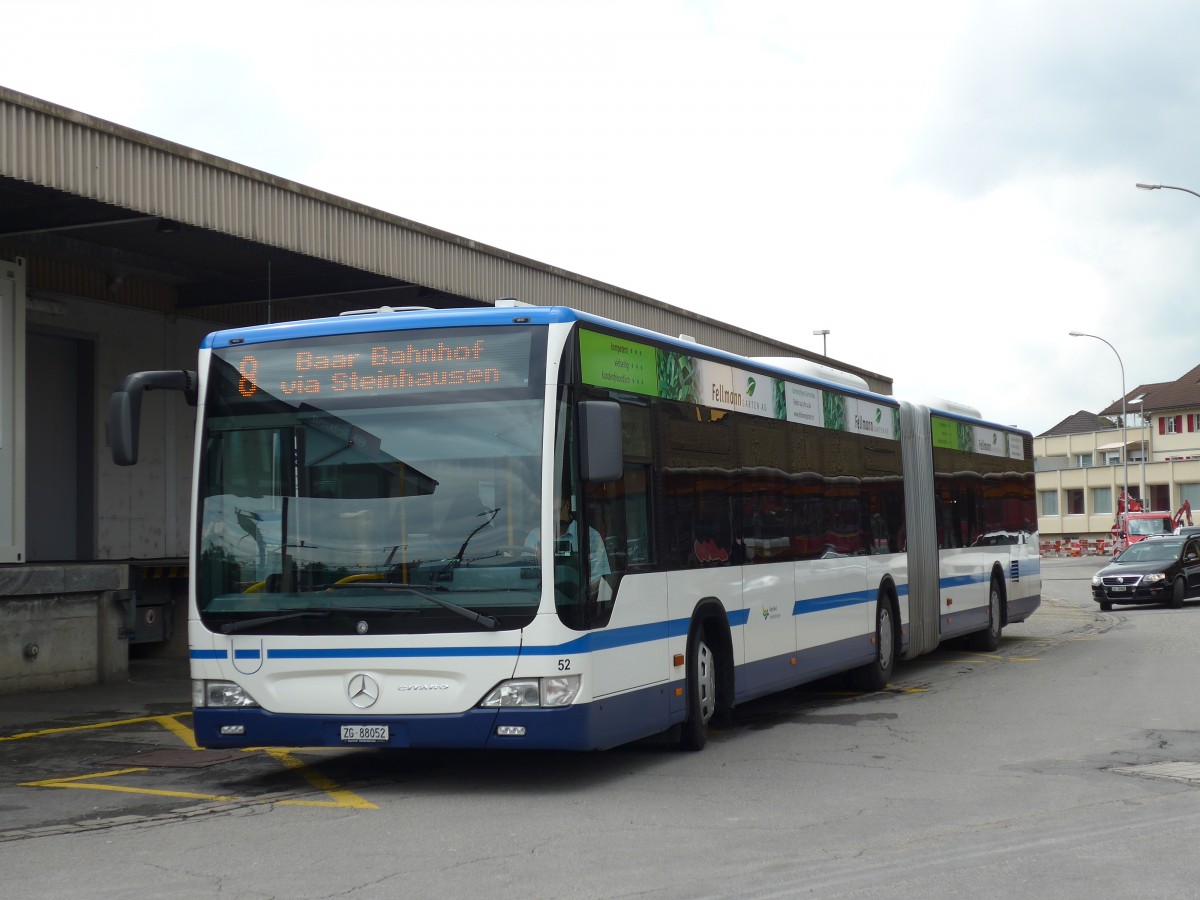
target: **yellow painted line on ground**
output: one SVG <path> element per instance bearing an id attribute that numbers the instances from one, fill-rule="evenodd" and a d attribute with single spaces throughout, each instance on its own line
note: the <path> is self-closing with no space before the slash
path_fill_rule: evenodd
<path id="1" fill-rule="evenodd" d="M 110 778 L 149 771 L 147 767 L 137 767 L 75 776 L 53 778 L 24 783 L 19 786 L 33 787 L 86 789 L 218 802 L 245 802 L 252 798 L 146 788 L 107 783 L 95 783 L 95 779 Z M 332 808 L 379 809 L 376 805 L 339 785 L 295 756 L 289 751 L 276 748 L 252 748 L 248 753 L 259 749 L 298 774 L 313 787 L 331 797 L 329 801 L 287 800 L 274 801 L 284 805 L 309 806 Z M 177 720 L 184 716 L 191 716 L 190 712 L 162 716 L 142 717 L 87 725 L 48 729 L 0 738 L 0 741 L 32 738 L 84 730 L 91 730 L 152 722 L 172 733 L 192 750 L 202 750 L 195 741 L 194 730 Z"/>
<path id="2" fill-rule="evenodd" d="M 366 809 L 379 809 L 376 805 L 356 794 L 342 787 L 317 770 L 310 767 L 287 750 L 268 748 L 265 752 L 288 768 L 296 772 L 315 788 L 332 797 L 334 801 L 280 800 L 280 805 L 294 805 Z"/>
<path id="3" fill-rule="evenodd" d="M 238 798 L 229 796 L 205 794 L 201 793 L 132 787 L 125 785 L 93 783 L 90 779 L 106 778 L 149 771 L 144 767 L 138 767 L 64 778 L 53 779 L 24 783 L 20 786 L 36 787 L 86 789 L 186 799 L 193 799 L 224 802 L 235 802 Z"/>
<path id="4" fill-rule="evenodd" d="M 1006 656 L 986 653 L 969 654 L 962 658 L 950 658 L 945 661 L 954 663 L 975 662 L 982 660 L 989 660 L 1001 662 L 1027 662 L 1040 661 L 1040 658 L 1033 657 Z"/>
<path id="5" fill-rule="evenodd" d="M 815 691 L 809 692 L 812 696 L 819 697 L 842 698 L 857 698 L 867 696 L 874 693 L 911 693 L 926 692 L 926 689 L 920 688 L 905 688 L 889 683 L 878 691 L 873 692 L 853 691 Z"/>
<path id="6" fill-rule="evenodd" d="M 146 771 L 146 767 L 134 767 L 106 772 L 59 778 L 54 778 L 25 783 L 21 785 L 34 787 L 43 786 L 66 786 L 70 782 L 75 782 L 90 778 L 105 777 Z"/>
<path id="7" fill-rule="evenodd" d="M 195 741 L 193 729 L 181 723 L 173 716 L 156 717 L 155 721 L 162 727 L 178 737 L 192 750 L 201 750 Z"/>
<path id="8" fill-rule="evenodd" d="M 5 736 L 0 736 L 0 742 L 27 739 L 86 730 L 95 730 L 151 722 L 161 723 L 166 719 L 177 719 L 184 716 L 191 716 L 192 712 L 188 711 L 164 716 L 142 717 L 91 724 L 48 729 Z"/>

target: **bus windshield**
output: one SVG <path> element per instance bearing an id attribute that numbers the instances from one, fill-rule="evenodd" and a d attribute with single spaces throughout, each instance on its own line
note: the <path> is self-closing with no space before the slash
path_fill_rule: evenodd
<path id="1" fill-rule="evenodd" d="M 536 612 L 541 592 L 537 558 L 523 545 L 537 523 L 543 401 L 536 370 L 535 332 L 508 336 L 507 358 L 495 370 L 502 384 L 446 386 L 383 381 L 382 366 L 353 365 L 359 347 L 380 349 L 388 335 L 358 335 L 214 351 L 208 377 L 200 480 L 197 609 L 209 628 L 227 633 L 418 633 L 524 627 Z M 470 346 L 448 329 L 442 334 L 405 335 L 406 346 Z M 325 369 L 306 372 L 302 383 L 288 378 L 314 359 L 330 361 Z M 429 373 L 409 366 L 403 377 Z M 352 383 L 364 390 L 336 390 Z"/>

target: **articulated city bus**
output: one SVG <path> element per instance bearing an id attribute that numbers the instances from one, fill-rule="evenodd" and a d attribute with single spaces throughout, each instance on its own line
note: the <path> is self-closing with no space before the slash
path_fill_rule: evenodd
<path id="1" fill-rule="evenodd" d="M 148 389 L 181 389 L 198 408 L 188 633 L 197 742 L 204 747 L 345 746 L 601 749 L 663 732 L 692 750 L 741 702 L 836 673 L 849 672 L 862 691 L 882 689 L 896 664 L 962 635 L 980 649 L 995 649 L 1004 625 L 1028 618 L 1041 602 L 1030 434 L 947 407 L 919 405 L 872 393 L 862 384 L 816 378 L 787 361 L 746 358 L 564 308 L 498 304 L 496 308 L 383 310 L 217 332 L 204 340 L 196 372 L 135 372 L 112 397 L 109 425 L 117 463 L 134 463 L 141 396 Z"/>

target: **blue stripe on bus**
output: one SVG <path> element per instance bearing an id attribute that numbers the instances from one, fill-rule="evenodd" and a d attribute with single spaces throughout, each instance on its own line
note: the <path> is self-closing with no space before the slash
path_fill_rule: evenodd
<path id="1" fill-rule="evenodd" d="M 360 648 L 270 648 L 265 653 L 271 660 L 403 658 L 466 657 L 541 656 L 602 651 L 686 636 L 690 625 L 690 618 L 680 618 L 666 621 L 605 631 L 590 632 L 564 644 L 497 647 L 448 647 L 406 648 L 394 647 Z M 856 592 L 827 598 L 796 602 L 795 615 L 867 602 L 872 595 L 867 592 Z M 727 610 L 726 618 L 731 627 L 744 627 L 749 619 L 749 609 Z M 219 660 L 228 658 L 228 652 L 223 650 L 191 650 L 190 658 L 200 660 Z M 234 659 L 260 659 L 262 654 L 259 649 L 234 651 Z"/>
<path id="2" fill-rule="evenodd" d="M 670 622 L 659 622 L 646 625 L 631 626 L 605 631 L 590 632 L 564 644 L 552 645 L 531 646 L 524 648 L 523 652 L 533 656 L 556 655 L 563 653 L 584 653 L 664 640 L 670 636 Z"/>
<path id="3" fill-rule="evenodd" d="M 876 598 L 876 591 L 855 591 L 846 593 L 795 601 L 793 609 L 794 616 L 840 608 L 867 603 Z"/>
<path id="4" fill-rule="evenodd" d="M 798 600 L 794 601 L 793 612 L 794 616 L 813 613 L 871 602 L 878 596 L 877 592 L 872 590 L 863 590 L 834 595 Z M 905 584 L 894 585 L 898 599 L 909 596 L 909 585 Z"/>
<path id="5" fill-rule="evenodd" d="M 682 618 L 668 621 L 588 633 L 562 644 L 550 645 L 491 647 L 399 648 L 282 648 L 267 650 L 269 659 L 338 659 L 469 657 L 539 656 L 600 651 L 686 636 L 691 619 Z M 794 601 L 792 615 L 797 616 L 868 603 L 877 597 L 875 590 L 864 590 Z M 984 582 L 990 577 L 984 573 L 941 579 L 941 589 L 951 589 Z M 727 611 L 727 619 L 731 627 L 744 627 L 748 621 L 749 609 Z M 193 650 L 190 655 L 194 659 L 227 659 L 226 651 Z M 240 659 L 257 659 L 261 655 L 259 650 L 237 650 L 234 657 Z M 910 593 L 907 584 L 897 585 L 897 595 L 906 596 Z"/>
<path id="6" fill-rule="evenodd" d="M 969 586 L 973 584 L 978 584 L 990 581 L 990 573 L 978 572 L 969 575 L 957 576 L 940 579 L 940 585 L 942 589 L 956 588 Z"/>
<path id="7" fill-rule="evenodd" d="M 497 647 L 399 648 L 395 647 L 365 648 L 269 648 L 266 655 L 271 659 L 429 658 L 436 657 L 493 657 L 526 655 L 539 656 L 592 652 L 664 640 L 673 637 L 686 636 L 690 623 L 688 618 L 588 633 L 564 644 Z M 744 626 L 748 620 L 749 609 L 728 611 L 727 618 L 731 627 Z M 192 650 L 191 659 L 225 659 L 227 655 L 225 651 Z M 240 650 L 235 652 L 235 658 L 260 658 L 259 650 Z"/>

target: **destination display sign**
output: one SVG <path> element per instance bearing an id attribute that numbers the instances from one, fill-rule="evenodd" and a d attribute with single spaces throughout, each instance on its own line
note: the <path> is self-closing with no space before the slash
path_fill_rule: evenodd
<path id="1" fill-rule="evenodd" d="M 236 394 L 251 400 L 262 394 L 295 402 L 319 398 L 419 394 L 529 387 L 532 333 L 525 330 L 496 330 L 448 329 L 422 332 L 377 333 L 224 348 L 213 352 L 236 370 L 231 376 L 236 380 Z"/>

